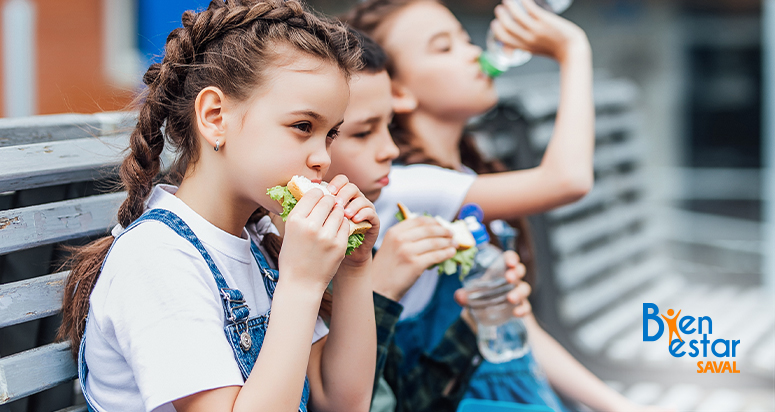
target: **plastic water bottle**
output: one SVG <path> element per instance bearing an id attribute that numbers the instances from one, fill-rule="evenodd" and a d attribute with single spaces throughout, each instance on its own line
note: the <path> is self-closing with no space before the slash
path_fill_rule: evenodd
<path id="1" fill-rule="evenodd" d="M 490 77 L 495 77 L 501 75 L 510 68 L 519 66 L 528 62 L 532 57 L 531 53 L 520 49 L 506 50 L 502 42 L 496 39 L 491 30 L 489 30 L 487 36 L 486 44 L 487 48 L 480 57 L 479 61 L 483 72 Z M 539 6 L 549 11 L 559 14 L 565 11 L 571 4 L 573 0 L 534 0 Z M 512 3 L 518 7 L 523 8 L 520 0 L 503 0 Z"/>
<path id="2" fill-rule="evenodd" d="M 494 363 L 501 363 L 524 356 L 529 350 L 527 343 L 527 331 L 521 319 L 512 316 L 514 305 L 507 301 L 507 294 L 513 289 L 513 285 L 507 281 L 504 275 L 507 269 L 502 250 L 489 243 L 490 238 L 482 222 L 484 213 L 477 204 L 466 204 L 461 210 L 459 218 L 464 220 L 476 239 L 478 252 L 474 259 L 474 265 L 469 273 L 463 280 L 463 285 L 468 294 L 469 308 L 477 324 L 477 341 L 480 352 L 487 361 Z"/>

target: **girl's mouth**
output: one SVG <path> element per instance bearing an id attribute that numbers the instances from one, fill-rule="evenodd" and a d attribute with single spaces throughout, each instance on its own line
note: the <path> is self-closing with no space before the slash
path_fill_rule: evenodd
<path id="1" fill-rule="evenodd" d="M 377 183 L 384 187 L 385 185 L 386 187 L 389 183 L 389 177 L 386 175 L 377 181 Z"/>

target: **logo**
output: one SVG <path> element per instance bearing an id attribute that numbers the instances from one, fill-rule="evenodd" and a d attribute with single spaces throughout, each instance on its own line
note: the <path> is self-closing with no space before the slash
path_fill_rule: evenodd
<path id="1" fill-rule="evenodd" d="M 720 338 L 712 340 L 708 336 L 713 334 L 713 326 L 712 319 L 708 316 L 681 316 L 681 309 L 677 313 L 672 309 L 668 309 L 666 314 L 661 314 L 657 305 L 652 303 L 643 303 L 643 342 L 654 342 L 660 339 L 664 333 L 668 335 L 668 353 L 677 359 L 686 356 L 693 358 L 701 357 L 706 358 L 713 356 L 719 360 L 702 360 L 697 362 L 697 373 L 740 373 L 736 365 L 736 361 L 730 359 L 735 357 L 740 340 L 731 340 Z M 649 332 L 649 322 L 657 324 L 657 331 L 652 336 Z"/>

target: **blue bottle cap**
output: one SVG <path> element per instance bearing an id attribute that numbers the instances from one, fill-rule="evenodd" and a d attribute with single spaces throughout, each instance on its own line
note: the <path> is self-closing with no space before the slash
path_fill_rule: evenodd
<path id="1" fill-rule="evenodd" d="M 484 214 L 483 211 L 479 205 L 474 203 L 469 203 L 462 206 L 460 210 L 457 219 L 464 219 L 469 216 L 475 216 L 478 222 L 483 222 L 484 218 Z"/>
<path id="2" fill-rule="evenodd" d="M 483 218 L 483 212 L 479 205 L 472 203 L 463 206 L 459 212 L 458 219 L 461 219 L 465 221 L 468 228 L 471 232 L 475 240 L 477 245 L 489 242 L 490 238 L 485 226 L 482 224 Z"/>

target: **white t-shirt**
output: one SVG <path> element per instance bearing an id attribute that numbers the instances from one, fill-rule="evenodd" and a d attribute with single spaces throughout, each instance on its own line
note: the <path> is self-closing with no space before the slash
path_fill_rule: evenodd
<path id="1" fill-rule="evenodd" d="M 217 286 L 210 270 L 202 256 L 191 243 L 160 222 L 150 221 L 141 224 L 122 236 L 113 247 L 90 297 L 90 313 L 86 332 L 86 361 L 89 368 L 86 389 L 99 411 L 174 411 L 171 401 L 205 390 L 245 383 L 224 332 L 226 322 Z M 177 187 L 161 185 L 155 187 L 147 203 L 147 208 L 163 208 L 173 212 L 186 222 L 203 244 L 230 287 L 240 289 L 249 305 L 251 317 L 264 314 L 269 310 L 271 302 L 265 289 L 261 273 L 251 252 L 249 236 L 258 242 L 266 231 L 277 230 L 267 221 L 249 225 L 238 238 L 211 224 L 174 195 Z M 313 344 L 328 333 L 325 324 L 318 318 L 313 337 Z"/>
<path id="2" fill-rule="evenodd" d="M 380 196 L 374 204 L 380 220 L 380 234 L 376 245 L 381 244 L 387 230 L 398 222 L 396 214 L 398 210 L 396 202 L 401 202 L 413 212 L 420 214 L 424 213 L 450 220 L 454 220 L 471 185 L 476 180 L 476 174 L 470 169 L 466 168 L 464 172 L 456 171 L 435 166 L 418 164 L 407 166 L 392 166 L 389 176 L 390 183 L 381 192 Z M 405 307 L 399 318 L 404 319 L 418 315 L 429 303 L 438 282 L 439 273 L 435 268 L 425 271 L 399 302 Z"/>

